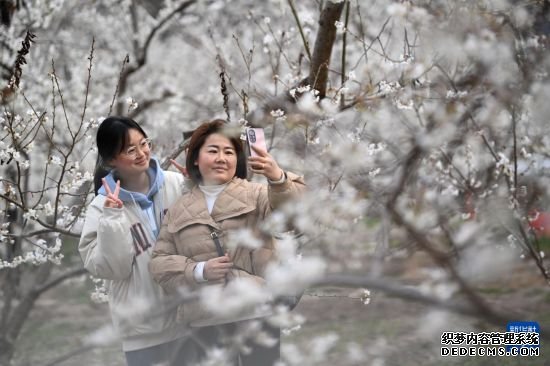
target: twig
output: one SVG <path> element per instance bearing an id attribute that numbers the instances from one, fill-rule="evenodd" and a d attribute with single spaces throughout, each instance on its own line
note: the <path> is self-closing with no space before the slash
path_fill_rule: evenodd
<path id="1" fill-rule="evenodd" d="M 8 86 L 12 91 L 14 91 L 19 88 L 20 81 L 22 74 L 22 66 L 27 63 L 25 57 L 29 53 L 31 45 L 34 41 L 35 35 L 31 32 L 28 29 L 26 35 L 22 43 L 22 48 L 18 51 L 13 71 L 13 73 Z"/>
<path id="2" fill-rule="evenodd" d="M 541 257 L 534 249 L 523 227 L 518 220 L 518 228 L 520 232 L 521 236 L 524 241 L 529 253 L 534 260 L 537 266 L 549 285 L 550 285 L 550 275 L 545 267 Z"/>
<path id="3" fill-rule="evenodd" d="M 74 135 L 71 129 L 71 128 L 67 114 L 67 109 L 64 102 L 63 94 L 61 90 L 57 76 L 55 70 L 55 66 L 53 58 L 52 60 L 52 73 L 57 89 L 58 93 L 60 97 L 61 103 L 65 118 L 66 122 L 67 128 L 72 139 L 73 137 L 74 139 Z"/>
<path id="4" fill-rule="evenodd" d="M 109 108 L 108 116 L 110 116 L 115 102 L 116 97 L 119 91 L 119 87 L 124 73 L 125 67 L 129 62 L 129 56 L 127 53 L 122 62 L 121 70 L 120 71 L 119 76 L 113 96 L 112 101 Z"/>
<path id="5" fill-rule="evenodd" d="M 294 4 L 293 0 L 288 0 L 288 3 L 290 7 L 300 33 L 304 47 L 306 51 L 306 53 L 311 64 L 312 59 L 311 50 L 310 52 L 309 42 L 306 40 L 304 32 Z"/>
<path id="6" fill-rule="evenodd" d="M 87 273 L 86 269 L 82 268 L 76 268 L 78 269 L 73 269 L 66 272 L 53 279 L 48 282 L 43 284 L 39 287 L 32 290 L 36 295 L 40 295 L 45 292 L 61 283 L 66 280 L 75 277 L 80 276 Z"/>
<path id="7" fill-rule="evenodd" d="M 290 60 L 288 56 L 284 51 L 283 43 L 284 41 L 284 32 L 281 36 L 280 42 L 277 38 L 276 34 L 270 24 L 266 24 L 268 32 L 265 31 L 260 23 L 253 17 L 252 13 L 248 12 L 252 18 L 254 22 L 262 32 L 270 34 L 277 45 L 279 53 L 279 59 L 281 55 L 286 61 L 290 69 L 294 69 L 293 64 Z M 268 50 L 270 53 L 269 49 L 268 47 Z"/>
<path id="8" fill-rule="evenodd" d="M 249 58 L 245 57 L 244 51 L 241 46 L 238 38 L 234 35 L 232 37 L 235 41 L 245 64 L 247 70 L 248 76 L 248 83 L 250 86 L 251 74 L 251 66 L 253 53 L 254 49 L 254 45 L 249 51 Z"/>
<path id="9" fill-rule="evenodd" d="M 343 88 L 343 86 L 347 80 L 346 73 L 346 56 L 347 36 L 347 32 L 344 32 L 343 36 L 342 45 L 342 57 L 341 64 L 342 62 L 341 69 L 342 69 L 341 74 L 341 84 Z M 346 11 L 344 28 L 347 29 L 349 20 L 350 8 L 350 1 L 346 0 Z M 343 91 L 340 95 L 340 108 L 344 107 L 345 103 L 345 97 Z"/>
<path id="10" fill-rule="evenodd" d="M 368 61 L 367 52 L 371 51 L 387 60 L 396 63 L 398 63 L 402 61 L 391 57 L 386 53 L 385 48 L 380 38 L 386 27 L 388 23 L 391 18 L 389 17 L 383 25 L 377 36 L 372 40 L 368 47 L 366 47 L 366 43 L 364 39 L 350 31 L 348 28 L 346 31 L 346 33 L 350 34 L 353 38 L 362 43 L 364 51 L 357 61 L 352 69 L 356 69 L 364 56 L 366 61 Z M 380 45 L 381 51 L 377 51 L 372 47 L 376 41 Z"/>
<path id="11" fill-rule="evenodd" d="M 144 100 L 140 101 L 138 108 L 135 109 L 130 112 L 128 116 L 131 118 L 134 118 L 141 113 L 145 111 L 151 107 L 175 95 L 172 91 L 168 90 L 164 90 L 160 97 L 151 99 Z"/>
<path id="12" fill-rule="evenodd" d="M 360 8 L 359 0 L 356 0 L 356 8 L 359 20 L 359 29 L 360 35 L 362 39 L 365 39 L 365 33 L 363 25 L 363 21 Z M 365 57 L 368 62 L 367 54 L 368 50 L 367 50 L 365 42 L 361 42 L 363 47 Z"/>
<path id="13" fill-rule="evenodd" d="M 164 18 L 152 29 L 147 38 L 144 44 L 142 54 L 138 61 L 138 65 L 144 65 L 146 61 L 147 53 L 151 42 L 156 33 L 169 21 L 176 15 L 195 3 L 198 0 L 190 0 L 186 1 L 176 8 Z"/>
<path id="14" fill-rule="evenodd" d="M 84 120 L 87 107 L 88 98 L 90 90 L 91 75 L 93 63 L 92 64 L 93 58 L 94 49 L 95 41 L 95 37 L 92 39 L 92 43 L 89 58 L 88 56 L 89 63 L 88 72 L 88 76 L 86 84 L 85 97 L 82 115 L 80 125 L 76 133 L 76 135 L 78 135 L 82 127 Z"/>
<path id="15" fill-rule="evenodd" d="M 221 81 L 220 88 L 221 86 L 221 91 L 223 98 L 223 106 L 225 113 L 226 111 L 227 118 L 227 122 L 231 121 L 229 106 L 229 95 L 227 90 L 225 76 L 226 74 L 224 65 L 220 55 L 219 54 L 215 57 L 220 67 L 220 74 L 219 74 Z"/>
<path id="16" fill-rule="evenodd" d="M 243 118 L 245 118 L 249 111 L 248 106 L 248 95 L 250 94 L 251 76 L 251 66 L 254 49 L 254 45 L 249 51 L 249 58 L 247 59 L 241 46 L 238 38 L 234 34 L 232 39 L 234 39 L 240 52 L 246 67 L 248 76 L 247 83 L 247 92 L 242 89 L 239 95 L 242 101 L 243 105 Z"/>
<path id="17" fill-rule="evenodd" d="M 316 282 L 313 286 L 332 286 L 362 288 L 361 287 L 378 290 L 390 295 L 447 310 L 460 314 L 477 317 L 488 321 L 493 324 L 501 326 L 509 321 L 520 318 L 523 318 L 517 314 L 494 312 L 487 313 L 479 310 L 479 308 L 456 303 L 456 300 L 443 300 L 436 297 L 426 295 L 410 287 L 400 285 L 378 278 L 374 278 L 367 276 L 363 276 L 347 274 L 329 274 L 322 279 Z"/>

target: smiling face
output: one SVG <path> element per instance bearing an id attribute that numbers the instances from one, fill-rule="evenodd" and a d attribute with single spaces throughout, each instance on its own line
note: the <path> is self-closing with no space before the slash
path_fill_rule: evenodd
<path id="1" fill-rule="evenodd" d="M 147 171 L 149 167 L 150 155 L 151 154 L 148 141 L 144 135 L 139 131 L 135 129 L 130 129 L 128 132 L 128 140 L 122 151 L 113 159 L 109 163 L 112 167 L 116 169 L 118 173 L 121 177 L 137 175 Z"/>
<path id="2" fill-rule="evenodd" d="M 237 158 L 237 154 L 233 145 L 229 139 L 221 134 L 215 133 L 208 136 L 199 151 L 198 158 L 194 163 L 199 169 L 202 179 L 202 185 L 217 185 L 229 182 L 236 175 Z"/>

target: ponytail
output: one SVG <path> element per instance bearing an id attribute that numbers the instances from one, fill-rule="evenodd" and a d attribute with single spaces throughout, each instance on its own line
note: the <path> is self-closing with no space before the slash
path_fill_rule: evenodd
<path id="1" fill-rule="evenodd" d="M 95 168 L 93 181 L 94 185 L 94 192 L 97 197 L 98 193 L 98 192 L 102 185 L 102 179 L 109 174 L 110 170 L 106 168 L 102 162 L 100 157 L 98 157 Z"/>

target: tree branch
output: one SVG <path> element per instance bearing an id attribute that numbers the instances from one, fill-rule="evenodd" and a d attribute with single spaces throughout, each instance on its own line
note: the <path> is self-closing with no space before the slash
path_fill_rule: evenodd
<path id="1" fill-rule="evenodd" d="M 288 0 L 289 5 L 291 9 L 292 13 L 294 17 L 299 30 L 308 58 L 308 59 L 311 63 L 312 57 L 310 49 L 309 44 L 309 43 L 305 37 L 301 23 L 296 10 L 295 7 L 294 3 L 292 0 Z"/>
<path id="2" fill-rule="evenodd" d="M 148 51 L 153 38 L 162 27 L 177 14 L 184 11 L 190 6 L 197 2 L 197 0 L 188 0 L 180 5 L 160 21 L 150 32 L 141 49 L 141 53 L 136 56 L 137 60 L 135 65 L 128 66 L 121 75 L 119 81 L 119 91 L 122 95 L 126 90 L 129 77 L 140 69 L 146 64 Z M 120 102 L 117 107 L 117 114 L 122 114 L 122 105 Z"/>
<path id="3" fill-rule="evenodd" d="M 48 282 L 41 285 L 41 286 L 32 290 L 38 296 L 52 288 L 60 284 L 64 281 L 71 278 L 75 277 L 80 276 L 87 273 L 86 269 L 82 268 L 76 268 L 78 269 L 73 269 L 66 272 L 53 279 Z"/>
<path id="4" fill-rule="evenodd" d="M 156 104 L 160 103 L 169 98 L 174 96 L 173 92 L 169 90 L 164 90 L 160 97 L 151 99 L 143 100 L 145 101 L 140 101 L 139 106 L 130 113 L 129 116 L 130 118 L 134 118 L 141 113 L 145 111 Z"/>
<path id="5" fill-rule="evenodd" d="M 381 291 L 389 295 L 416 302 L 464 315 L 472 316 L 483 319 L 493 324 L 501 326 L 509 321 L 523 318 L 518 314 L 504 313 L 493 311 L 489 312 L 481 311 L 477 306 L 473 306 L 457 303 L 456 300 L 445 300 L 435 297 L 426 295 L 408 286 L 399 285 L 379 278 L 373 278 L 368 276 L 364 276 L 348 274 L 329 274 L 324 278 L 315 283 L 314 286 L 334 286 L 359 288 L 364 287 Z"/>

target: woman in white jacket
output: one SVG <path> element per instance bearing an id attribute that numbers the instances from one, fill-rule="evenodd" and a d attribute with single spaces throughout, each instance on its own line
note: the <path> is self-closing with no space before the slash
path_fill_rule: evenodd
<path id="1" fill-rule="evenodd" d="M 186 363 L 184 358 L 193 357 L 185 349 L 185 329 L 176 323 L 176 310 L 174 299 L 169 298 L 160 286 L 153 281 L 148 270 L 148 266 L 164 214 L 169 206 L 182 194 L 183 174 L 161 170 L 157 160 L 151 156 L 150 141 L 141 127 L 134 120 L 124 117 L 109 117 L 102 122 L 97 132 L 98 166 L 94 179 L 96 196 L 87 209 L 86 219 L 79 245 L 79 249 L 85 268 L 97 277 L 108 280 L 109 304 L 114 325 L 120 335 L 128 366 L 171 365 L 182 365 Z"/>

